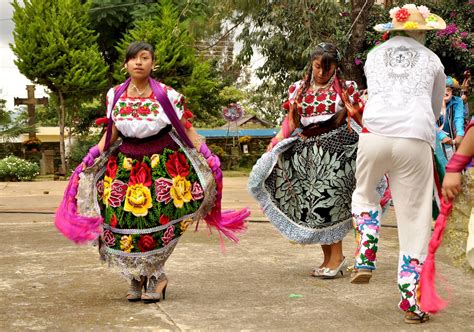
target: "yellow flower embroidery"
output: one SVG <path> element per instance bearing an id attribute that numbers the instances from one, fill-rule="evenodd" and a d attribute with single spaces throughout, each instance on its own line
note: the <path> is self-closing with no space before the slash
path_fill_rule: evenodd
<path id="1" fill-rule="evenodd" d="M 151 194 L 149 188 L 140 183 L 140 184 L 131 185 L 127 189 L 124 207 L 124 211 L 131 212 L 136 216 L 145 216 L 148 214 L 148 210 L 152 205 L 152 201 Z"/>
<path id="2" fill-rule="evenodd" d="M 184 233 L 190 224 L 192 224 L 193 220 L 190 218 L 188 219 L 184 219 L 186 220 L 181 221 L 180 225 L 181 233 Z"/>
<path id="3" fill-rule="evenodd" d="M 178 208 L 182 208 L 184 204 L 189 202 L 192 200 L 191 187 L 191 183 L 184 177 L 177 175 L 172 181 L 173 184 L 170 190 L 170 195 L 173 199 L 174 205 Z"/>
<path id="4" fill-rule="evenodd" d="M 417 22 L 409 21 L 408 21 L 404 24 L 403 28 L 408 30 L 411 29 L 416 29 L 418 28 L 418 24 Z"/>
<path id="5" fill-rule="evenodd" d="M 121 250 L 128 253 L 134 248 L 132 244 L 132 236 L 130 235 L 125 235 L 121 237 L 120 246 Z"/>
<path id="6" fill-rule="evenodd" d="M 111 194 L 111 186 L 112 180 L 110 177 L 106 176 L 104 177 L 103 188 L 103 195 L 102 200 L 103 198 L 103 203 L 108 206 L 108 201 Z"/>
<path id="7" fill-rule="evenodd" d="M 133 159 L 131 158 L 124 158 L 123 161 L 122 167 L 126 170 L 128 171 L 132 169 L 133 165 Z"/>
<path id="8" fill-rule="evenodd" d="M 160 156 L 157 154 L 153 154 L 150 159 L 151 161 L 151 168 L 156 168 L 156 167 L 158 164 L 160 160 Z"/>

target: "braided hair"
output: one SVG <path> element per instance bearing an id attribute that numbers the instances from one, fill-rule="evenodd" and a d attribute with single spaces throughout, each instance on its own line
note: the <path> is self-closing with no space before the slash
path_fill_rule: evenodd
<path id="1" fill-rule="evenodd" d="M 317 45 L 315 49 L 311 55 L 308 63 L 306 72 L 303 78 L 303 82 L 300 88 L 297 93 L 296 98 L 297 103 L 293 103 L 290 109 L 290 114 L 289 119 L 293 122 L 294 128 L 299 127 L 300 121 L 300 116 L 297 107 L 297 105 L 302 98 L 303 95 L 311 85 L 312 80 L 313 76 L 313 63 L 316 58 L 321 58 L 321 64 L 323 72 L 323 76 L 327 74 L 333 65 L 335 65 L 337 71 L 336 80 L 340 76 L 340 72 L 339 65 L 341 60 L 341 56 L 339 51 L 335 45 L 330 43 L 324 43 L 324 42 Z"/>

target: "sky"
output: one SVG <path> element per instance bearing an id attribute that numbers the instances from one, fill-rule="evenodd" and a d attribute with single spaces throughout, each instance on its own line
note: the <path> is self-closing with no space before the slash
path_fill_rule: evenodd
<path id="1" fill-rule="evenodd" d="M 15 56 L 10 48 L 9 43 L 13 43 L 13 34 L 14 24 L 11 18 L 13 13 L 13 9 L 10 3 L 12 0 L 0 0 L 0 99 L 5 99 L 8 111 L 14 108 L 14 97 L 19 97 L 26 98 L 26 84 L 33 84 L 27 78 L 20 73 L 14 63 Z M 43 87 L 36 85 L 35 97 L 42 97 L 47 96 Z"/>

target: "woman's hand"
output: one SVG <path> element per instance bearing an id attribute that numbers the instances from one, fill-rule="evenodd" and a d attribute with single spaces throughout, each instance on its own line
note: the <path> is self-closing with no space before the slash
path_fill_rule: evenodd
<path id="1" fill-rule="evenodd" d="M 445 200 L 453 200 L 459 193 L 461 189 L 461 174 L 460 172 L 456 173 L 453 173 L 447 172 L 444 178 L 442 186 L 442 193 Z"/>

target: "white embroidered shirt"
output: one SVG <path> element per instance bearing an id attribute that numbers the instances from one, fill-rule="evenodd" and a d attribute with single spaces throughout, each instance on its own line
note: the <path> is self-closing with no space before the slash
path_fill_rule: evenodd
<path id="1" fill-rule="evenodd" d="M 436 54 L 412 38 L 400 36 L 395 36 L 369 53 L 364 67 L 368 88 L 368 99 L 363 116 L 364 127 L 370 132 L 385 136 L 413 138 L 424 140 L 434 147 L 435 139 L 435 122 L 440 113 L 445 87 L 445 80 L 444 67 Z"/>

